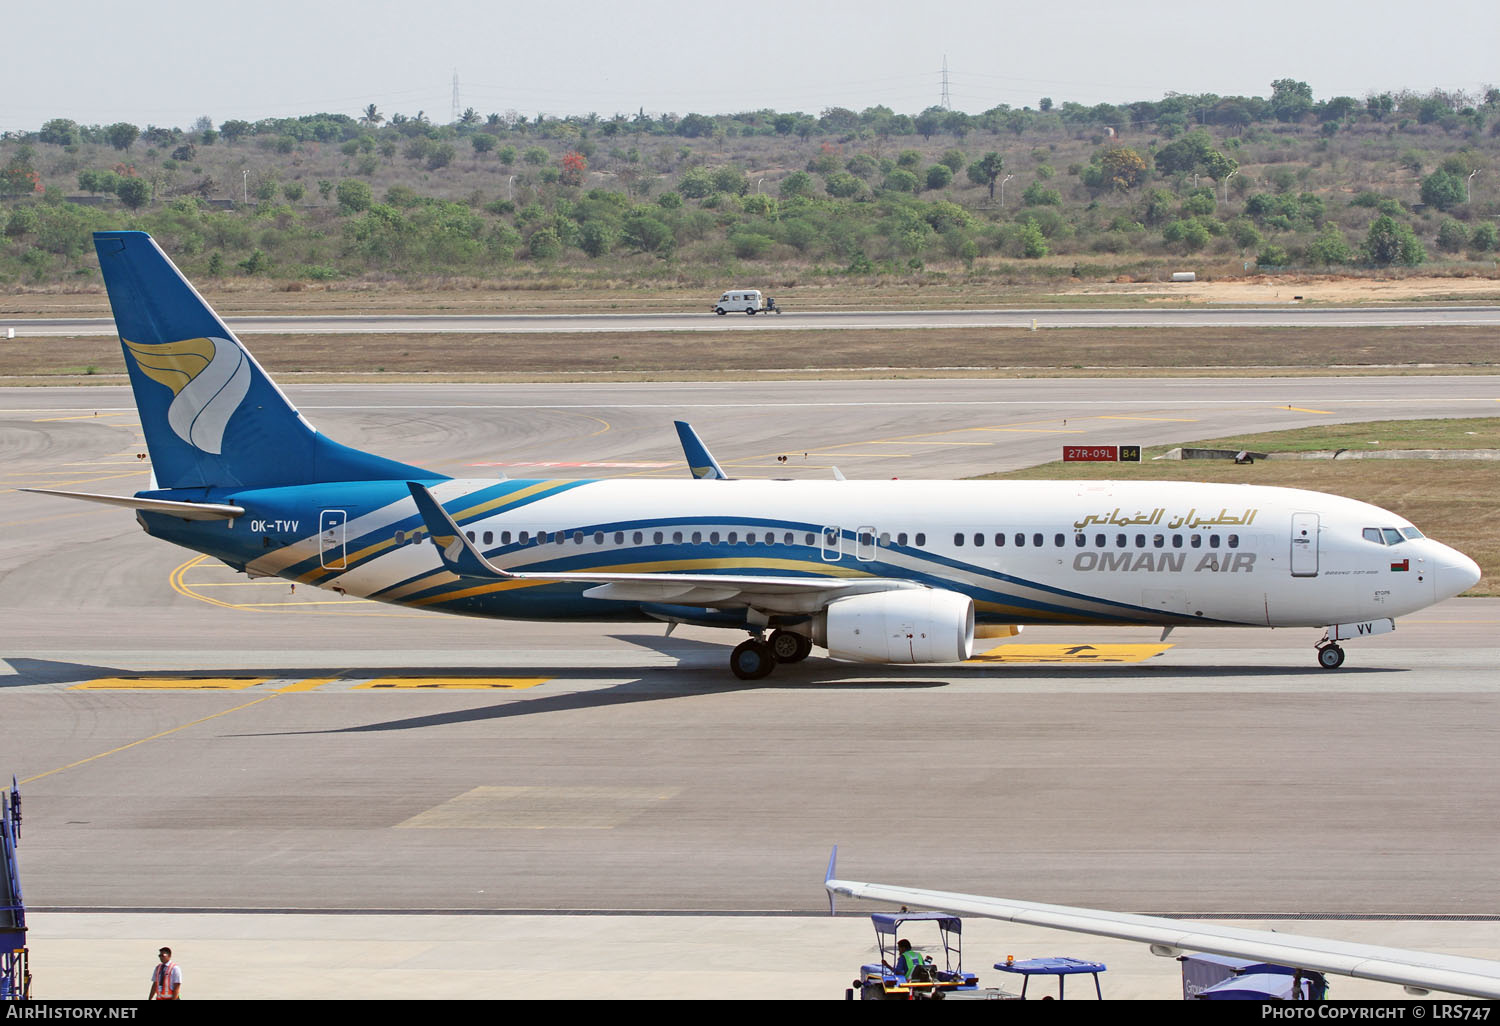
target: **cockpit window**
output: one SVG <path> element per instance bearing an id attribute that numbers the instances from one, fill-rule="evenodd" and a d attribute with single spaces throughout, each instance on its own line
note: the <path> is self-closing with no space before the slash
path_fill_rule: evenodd
<path id="1" fill-rule="evenodd" d="M 1384 539 L 1388 545 L 1395 545 L 1404 540 L 1400 532 L 1394 528 L 1387 527 L 1383 529 Z"/>
<path id="2" fill-rule="evenodd" d="M 1363 538 L 1368 541 L 1378 544 L 1385 544 L 1380 529 L 1368 527 L 1363 529 Z"/>
<path id="3" fill-rule="evenodd" d="M 1420 531 L 1414 527 L 1406 527 L 1401 529 L 1402 535 L 1409 540 L 1415 540 L 1424 537 Z"/>

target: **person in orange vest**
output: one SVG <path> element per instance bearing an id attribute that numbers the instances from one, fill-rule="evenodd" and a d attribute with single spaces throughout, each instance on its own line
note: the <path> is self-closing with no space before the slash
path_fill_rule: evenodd
<path id="1" fill-rule="evenodd" d="M 163 946 L 159 951 L 159 963 L 153 973 L 151 988 L 148 994 L 148 1000 L 177 1000 L 181 998 L 181 971 L 179 966 L 171 960 L 171 949 Z"/>

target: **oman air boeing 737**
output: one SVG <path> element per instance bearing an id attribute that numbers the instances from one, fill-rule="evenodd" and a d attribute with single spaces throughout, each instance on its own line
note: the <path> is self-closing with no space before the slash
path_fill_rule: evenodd
<path id="1" fill-rule="evenodd" d="M 517 620 L 650 621 L 720 627 L 748 635 L 729 659 L 735 676 L 756 680 L 820 647 L 837 660 L 900 664 L 958 662 L 970 657 L 974 640 L 1033 624 L 1191 626 L 1322 627 L 1317 661 L 1331 670 L 1345 660 L 1340 642 L 1391 631 L 1395 618 L 1461 593 L 1480 578 L 1472 559 L 1424 535 L 1403 517 L 1370 504 L 1316 492 L 1250 485 L 1174 483 L 731 480 L 705 451 L 687 453 L 698 480 L 461 480 L 334 443 L 307 421 L 149 236 L 139 232 L 102 232 L 95 243 L 151 458 L 153 485 L 131 497 L 57 493 L 133 509 L 147 534 L 217 558 L 235 569 L 417 609 Z"/>

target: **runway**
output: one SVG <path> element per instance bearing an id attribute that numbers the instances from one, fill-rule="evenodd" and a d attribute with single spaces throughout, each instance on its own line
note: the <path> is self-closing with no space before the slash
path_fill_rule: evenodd
<path id="1" fill-rule="evenodd" d="M 33 971 L 51 941 L 60 964 L 89 949 L 112 965 L 111 938 L 153 946 L 119 918 L 194 937 L 228 967 L 248 954 L 234 937 L 334 937 L 328 916 L 402 934 L 384 915 L 423 916 L 419 959 L 371 952 L 343 930 L 345 966 L 376 995 L 383 966 L 407 982 L 436 962 L 474 973 L 481 997 L 504 985 L 473 956 L 505 945 L 519 913 L 577 913 L 534 920 L 539 935 L 582 952 L 605 918 L 628 912 L 634 931 L 719 969 L 693 984 L 723 995 L 760 984 L 766 946 L 803 943 L 834 998 L 865 955 L 869 926 L 844 918 L 836 935 L 803 918 L 827 909 L 819 882 L 832 843 L 849 877 L 1070 904 L 1185 915 L 1335 917 L 1299 930 L 1329 936 L 1359 917 L 1481 917 L 1473 926 L 1383 923 L 1376 943 L 1439 944 L 1493 958 L 1500 949 L 1489 900 L 1500 798 L 1495 792 L 1500 600 L 1454 600 L 1400 621 L 1396 633 L 1351 646 L 1342 671 L 1313 666 L 1314 631 L 1155 630 L 1036 630 L 1017 640 L 1072 654 L 1044 661 L 991 658 L 953 667 L 852 667 L 816 659 L 747 685 L 725 672 L 729 638 L 707 630 L 491 623 L 415 613 L 242 578 L 143 536 L 127 513 L 0 491 L 0 695 L 7 731 L 3 771 L 20 777 L 26 802 L 22 881 L 38 919 Z M 1386 378 L 1278 381 L 880 382 L 570 386 L 323 386 L 287 389 L 311 421 L 337 439 L 455 474 L 684 474 L 669 421 L 690 418 L 728 468 L 745 476 L 960 476 L 1052 459 L 1064 441 L 1154 444 L 1339 420 L 1491 414 L 1497 397 L 1485 378 Z M 1 484 L 127 493 L 145 485 L 137 423 L 123 389 L 0 389 Z M 1099 942 L 1059 936 L 1051 951 L 1087 957 Z M 1135 661 L 1105 661 L 1128 644 Z M 982 950 L 979 968 L 1008 953 Z"/>
<path id="2" fill-rule="evenodd" d="M 359 315 L 257 316 L 225 318 L 236 335 L 275 334 L 322 334 L 443 333 L 447 334 L 677 332 L 939 329 L 966 328 L 1111 328 L 1305 327 L 1500 326 L 1500 306 L 1393 306 L 1327 307 L 1286 304 L 1260 307 L 1204 307 L 1161 309 L 1018 309 L 915 311 L 788 311 L 782 314 L 716 316 L 709 312 L 679 313 L 544 315 Z M 112 318 L 16 318 L 0 321 L 0 333 L 12 328 L 17 337 L 110 336 L 117 334 Z"/>

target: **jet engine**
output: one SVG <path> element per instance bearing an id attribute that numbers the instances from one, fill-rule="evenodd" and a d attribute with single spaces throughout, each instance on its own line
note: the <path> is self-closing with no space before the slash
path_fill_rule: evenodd
<path id="1" fill-rule="evenodd" d="M 814 643 L 826 648 L 832 658 L 858 662 L 899 663 L 957 662 L 970 658 L 976 621 L 972 599 L 951 591 L 931 589 L 903 589 L 835 599 L 813 622 Z"/>

